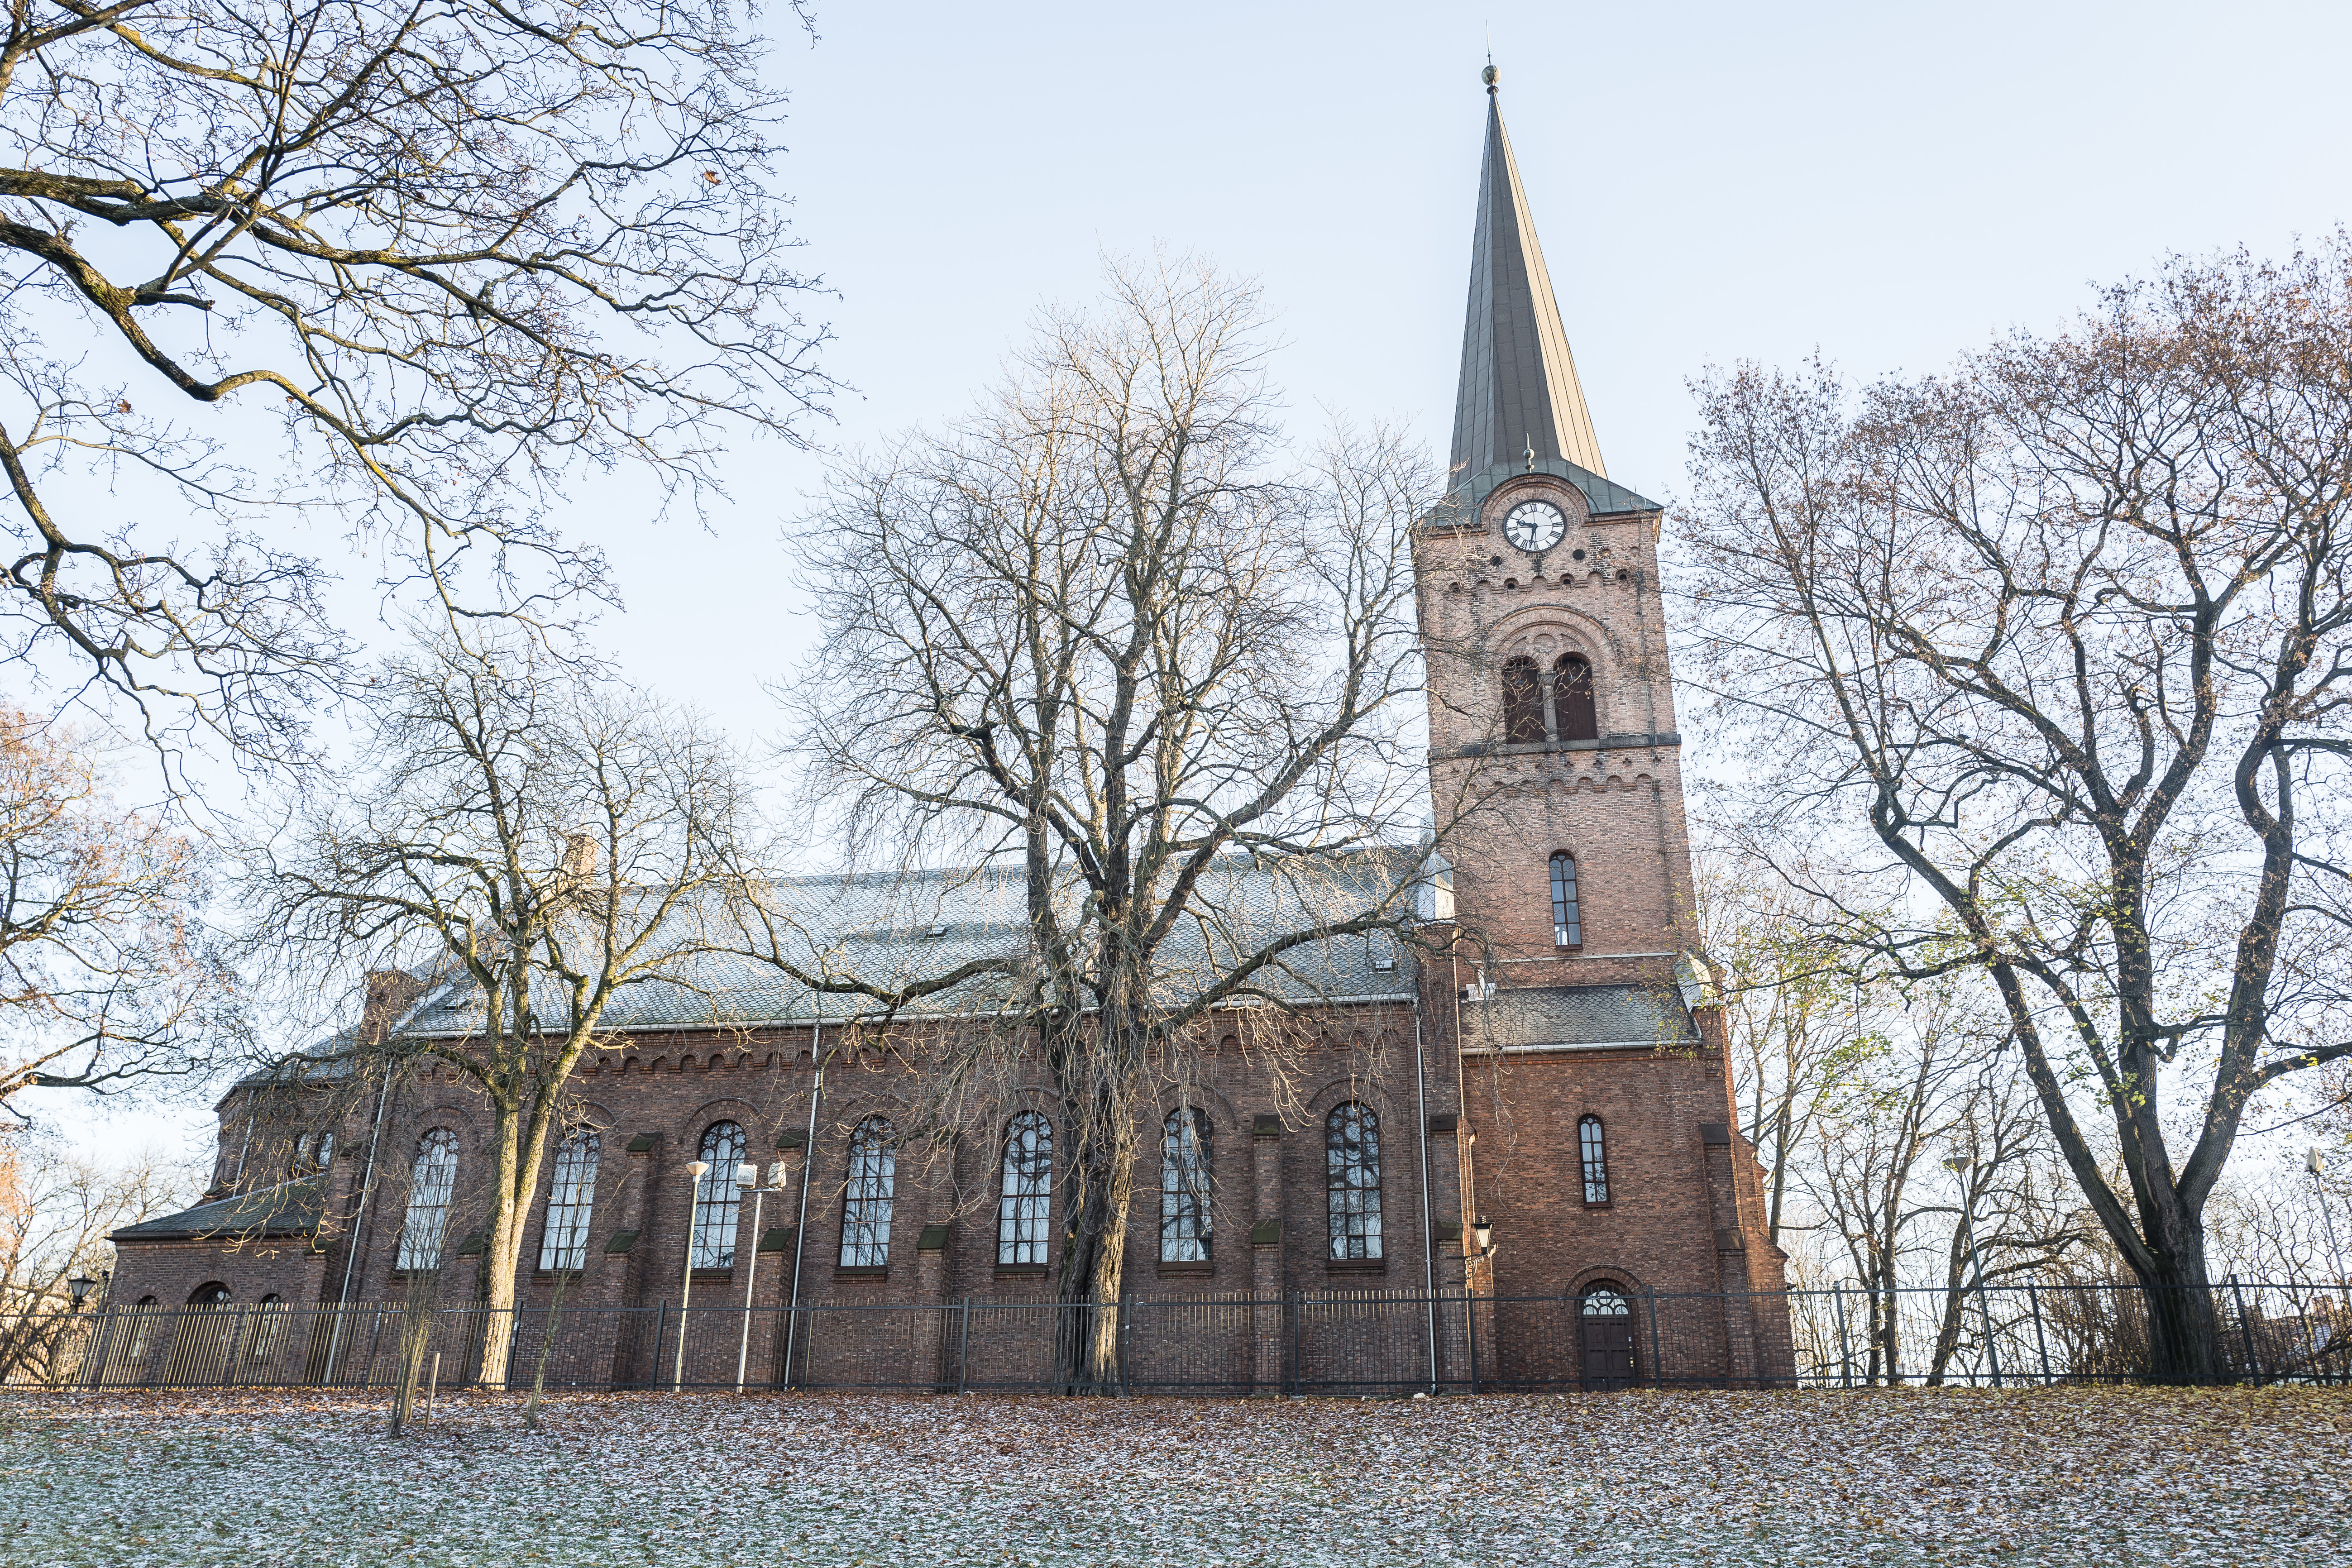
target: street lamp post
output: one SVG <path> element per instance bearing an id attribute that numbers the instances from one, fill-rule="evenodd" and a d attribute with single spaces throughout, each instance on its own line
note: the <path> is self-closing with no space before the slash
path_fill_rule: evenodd
<path id="1" fill-rule="evenodd" d="M 683 1365 L 688 1321 L 688 1316 L 695 1247 L 696 1210 L 698 1206 L 701 1180 L 712 1167 L 707 1161 L 689 1162 L 685 1168 L 692 1180 L 687 1226 L 679 1330 L 674 1373 L 674 1392 L 682 1389 Z"/>
<path id="2" fill-rule="evenodd" d="M 737 1393 L 742 1393 L 746 1383 L 749 1335 L 751 1327 L 763 1200 L 769 1191 L 782 1193 L 788 1189 L 786 1163 L 780 1161 L 770 1164 L 765 1185 L 760 1184 L 757 1167 L 750 1163 L 740 1164 L 735 1177 L 740 1186 L 755 1198 L 750 1257 L 746 1268 L 746 1286 L 739 1354 Z"/>
<path id="3" fill-rule="evenodd" d="M 2352 1286 L 2347 1286 L 2344 1257 L 2338 1242 L 2322 1179 L 2325 1172 L 2325 1162 L 2322 1151 L 2315 1145 L 2307 1150 L 2305 1165 L 2313 1182 L 2315 1198 L 2328 1236 L 2330 1254 L 2335 1265 L 2340 1306 L 2352 1310 Z"/>
<path id="4" fill-rule="evenodd" d="M 97 1282 L 86 1276 L 77 1275 L 67 1281 L 70 1296 L 72 1309 L 78 1312 L 82 1309 L 88 1297 Z"/>

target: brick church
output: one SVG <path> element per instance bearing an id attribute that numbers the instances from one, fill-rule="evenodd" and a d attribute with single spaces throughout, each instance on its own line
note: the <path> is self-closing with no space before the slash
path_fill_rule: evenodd
<path id="1" fill-rule="evenodd" d="M 1297 1081 L 1276 1086 L 1250 1053 L 1213 1049 L 1140 1154 L 1124 1266 L 1125 1290 L 1153 1300 L 1448 1300 L 1487 1303 L 1398 1342 L 1399 1379 L 1457 1384 L 1465 1354 L 1498 1381 L 1773 1380 L 1787 1371 L 1783 1258 L 1763 1234 L 1757 1164 L 1737 1129 L 1723 1030 L 1696 965 L 1679 752 L 1657 564 L 1661 507 L 1608 476 L 1501 116 L 1491 68 L 1447 497 L 1416 536 L 1419 611 L 1430 658 L 1429 772 L 1435 798 L 1479 802 L 1429 876 L 1415 943 L 1350 938 L 1321 956 L 1334 980 L 1307 998 L 1332 1050 L 1304 1052 Z M 893 1069 L 835 1054 L 847 1002 L 788 992 L 769 971 L 729 991 L 727 1016 L 691 1016 L 625 996 L 572 1083 L 581 1121 L 548 1160 L 526 1226 L 520 1303 L 543 1310 L 560 1280 L 572 1310 L 749 1302 L 762 1309 L 1050 1301 L 1059 1239 L 1052 1121 L 1031 1111 L 940 1158 L 898 1158 L 891 1119 L 906 1100 Z M 222 1100 L 214 1187 L 195 1208 L 119 1231 L 110 1305 L 386 1303 L 436 1262 L 451 1305 L 468 1295 L 467 1180 L 487 1165 L 486 1115 L 448 1075 L 367 1086 L 278 1073 L 242 1081 Z M 375 977 L 355 1031 L 462 1036 L 465 999 L 394 973 Z M 982 946 L 1019 914 L 984 879 L 941 893 L 941 933 Z M 764 1343 L 757 1382 L 824 1381 Z M 754 1200 L 729 1178 L 748 1162 L 782 1185 Z M 1245 1038 L 1254 1018 L 1237 1010 L 1211 1031 Z"/>

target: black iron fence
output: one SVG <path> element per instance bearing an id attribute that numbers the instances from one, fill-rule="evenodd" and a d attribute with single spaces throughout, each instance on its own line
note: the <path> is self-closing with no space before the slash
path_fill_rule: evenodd
<path id="1" fill-rule="evenodd" d="M 609 1389 L 810 1388 L 917 1391 L 1071 1391 L 1236 1395 L 1772 1386 L 1991 1385 L 2181 1381 L 2180 1325 L 2197 1336 L 2200 1381 L 2352 1384 L 2352 1315 L 2343 1293 L 2324 1287 L 2230 1282 L 2189 1300 L 2127 1285 L 2021 1283 L 1979 1289 L 1825 1289 L 1749 1294 L 1633 1293 L 1574 1298 L 1349 1293 L 1126 1300 L 1112 1310 L 1116 1383 L 1074 1385 L 1065 1373 L 1066 1347 L 1095 1335 L 1101 1322 L 1087 1306 L 959 1300 L 929 1305 L 518 1310 L 414 1309 L 403 1304 L 133 1306 L 24 1316 L 0 1331 L 0 1386 L 48 1388 L 393 1387 L 408 1356 L 447 1385 Z"/>

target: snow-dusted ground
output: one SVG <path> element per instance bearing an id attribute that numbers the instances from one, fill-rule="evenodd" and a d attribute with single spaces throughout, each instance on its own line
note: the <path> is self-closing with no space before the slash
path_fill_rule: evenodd
<path id="1" fill-rule="evenodd" d="M 2352 1390 L 1544 1394 L 1409 1402 L 1072 1401 L 993 1397 L 568 1395 L 550 1401 L 540 1434 L 520 1430 L 518 1399 L 444 1395 L 437 1423 L 396 1441 L 384 1436 L 383 1400 L 287 1394 L 63 1396 L 0 1403 L 0 1562 L 8 1564 L 941 1564 L 1810 1563 L 2352 1564 Z"/>

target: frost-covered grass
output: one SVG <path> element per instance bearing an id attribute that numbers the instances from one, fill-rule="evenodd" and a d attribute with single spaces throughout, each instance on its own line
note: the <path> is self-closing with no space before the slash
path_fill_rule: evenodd
<path id="1" fill-rule="evenodd" d="M 290 1394 L 67 1396 L 0 1404 L 0 1564 L 944 1564 L 1820 1563 L 2352 1564 L 2352 1391 L 2277 1390 L 1545 1394 L 1410 1402 L 1076 1401 L 988 1397 L 569 1395 L 551 1401 L 539 1434 L 522 1431 L 517 1398 L 444 1395 L 438 1423 L 396 1441 L 384 1436 L 383 1400 Z"/>

